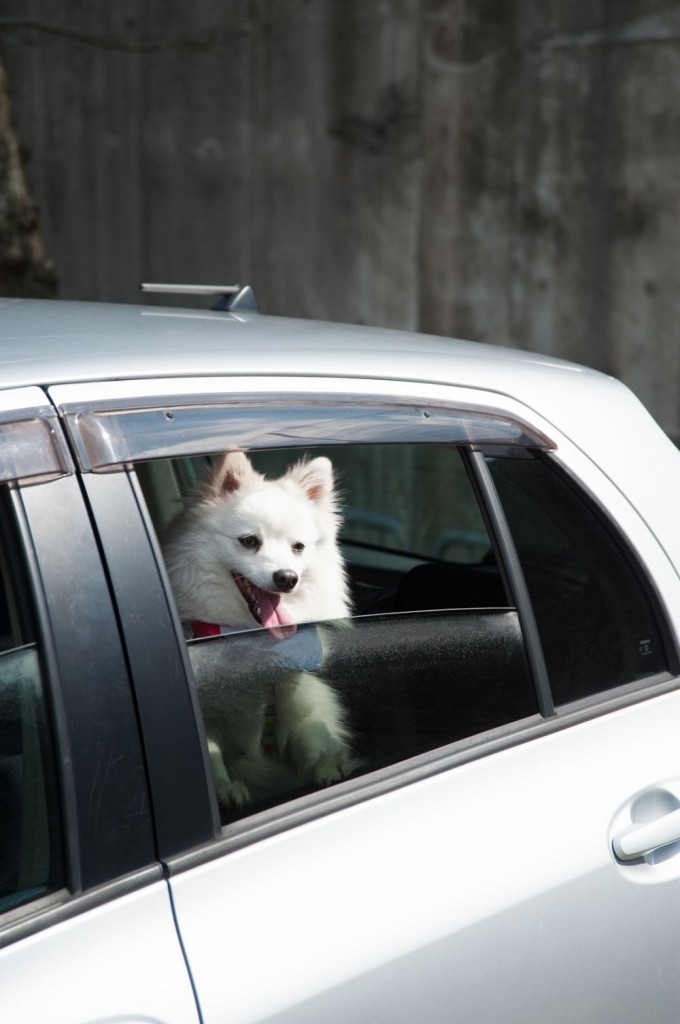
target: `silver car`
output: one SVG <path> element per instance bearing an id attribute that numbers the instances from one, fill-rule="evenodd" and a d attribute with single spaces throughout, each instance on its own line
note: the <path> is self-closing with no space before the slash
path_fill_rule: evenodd
<path id="1" fill-rule="evenodd" d="M 678 1024 L 680 1010 L 680 454 L 627 389 L 596 372 L 539 356 L 409 333 L 260 316 L 243 301 L 230 311 L 3 300 L 0 311 L 0 1015 L 2 1024 L 296 1022 L 570 1022 Z M 324 673 L 349 710 L 362 765 L 344 781 L 234 808 L 218 805 L 206 748 L 200 654 L 209 644 L 223 661 L 225 707 L 244 670 L 275 674 L 258 645 L 259 630 L 186 641 L 169 586 L 159 539 L 212 457 L 230 448 L 249 450 L 256 465 L 273 474 L 299 454 L 326 453 L 334 463 L 345 499 L 342 544 L 354 595 L 351 629 L 338 629 Z"/>

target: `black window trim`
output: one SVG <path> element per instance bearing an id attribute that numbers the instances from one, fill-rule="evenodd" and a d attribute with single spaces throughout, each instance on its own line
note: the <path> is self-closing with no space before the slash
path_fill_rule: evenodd
<path id="1" fill-rule="evenodd" d="M 482 450 L 472 447 L 463 450 L 463 457 L 471 471 L 471 477 L 481 511 L 486 520 L 490 537 L 496 548 L 497 561 L 505 583 L 517 610 L 539 711 L 543 718 L 550 718 L 556 713 L 542 646 L 528 590 L 517 552 L 505 514 Z"/>
<path id="2" fill-rule="evenodd" d="M 49 546 L 35 534 L 42 532 L 30 510 L 41 489 L 32 487 L 39 481 L 31 480 L 6 485 L 0 497 L 0 524 L 8 544 L 8 556 L 15 571 L 23 620 L 28 632 L 28 647 L 35 649 L 41 669 L 41 682 L 52 734 L 61 825 L 63 886 L 0 914 L 0 949 L 79 915 L 118 897 L 134 892 L 164 878 L 162 866 L 157 862 L 148 840 L 152 833 L 150 816 L 138 818 L 139 832 L 136 844 L 136 866 L 122 872 L 101 861 L 97 853 L 88 844 L 87 830 L 80 827 L 82 808 L 92 792 L 87 781 L 97 769 L 96 757 L 91 756 L 89 765 L 77 764 L 72 752 L 72 703 L 62 684 L 60 660 L 54 640 L 64 625 L 68 629 L 69 610 L 56 606 L 44 584 L 45 569 L 49 578 Z M 88 517 L 77 479 L 71 476 L 65 483 L 59 476 L 61 497 L 65 486 L 83 516 Z M 100 804 L 101 824 L 105 828 L 109 810 Z M 94 674 L 101 669 L 94 660 L 89 668 Z M 138 856 L 145 849 L 147 855 Z"/>
<path id="3" fill-rule="evenodd" d="M 44 671 L 43 684 L 52 721 L 61 793 L 68 899 L 147 868 L 156 862 L 145 770 L 133 699 L 108 585 L 78 478 L 74 475 L 22 488 L 11 485 L 10 495 L 32 589 L 38 635 L 38 651 Z M 92 608 L 103 626 L 95 644 L 86 634 L 79 643 L 73 643 L 73 617 L 86 621 Z M 83 586 L 65 600 L 62 567 L 66 561 L 83 566 Z M 55 506 L 69 521 L 69 533 L 54 545 L 50 531 Z M 94 714 L 106 725 L 106 737 L 101 737 L 90 725 Z M 105 760 L 116 752 L 125 760 L 114 767 Z M 119 748 L 104 749 L 104 739 L 125 744 Z M 97 691 L 92 685 L 95 679 L 102 683 Z M 89 703 L 81 698 L 90 691 Z"/>
<path id="4" fill-rule="evenodd" d="M 121 630 L 134 689 L 144 746 L 155 825 L 158 858 L 162 863 L 186 847 L 211 842 L 219 831 L 219 816 L 212 784 L 207 745 L 180 624 L 177 619 L 162 557 L 136 475 L 132 470 L 117 473 L 84 475 L 82 480 L 93 514 L 117 606 Z M 139 588 L 130 587 L 126 567 L 134 564 Z M 158 693 L 165 695 L 159 715 Z"/>

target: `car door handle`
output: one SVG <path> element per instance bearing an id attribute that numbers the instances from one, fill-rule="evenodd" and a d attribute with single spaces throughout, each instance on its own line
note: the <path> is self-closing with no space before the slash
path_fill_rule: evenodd
<path id="1" fill-rule="evenodd" d="M 623 830 L 611 840 L 616 857 L 621 861 L 627 861 L 639 858 L 657 849 L 675 842 L 680 842 L 680 807 L 654 821 L 642 824 L 634 824 Z"/>

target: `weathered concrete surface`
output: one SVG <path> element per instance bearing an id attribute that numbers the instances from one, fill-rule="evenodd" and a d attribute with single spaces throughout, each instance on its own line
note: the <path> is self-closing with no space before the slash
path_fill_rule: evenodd
<path id="1" fill-rule="evenodd" d="M 52 297 L 56 294 L 57 282 L 55 268 L 47 256 L 39 227 L 35 203 L 27 187 L 20 150 L 12 121 L 8 85 L 4 68 L 0 64 L 0 296 Z"/>
<path id="2" fill-rule="evenodd" d="M 457 333 L 567 357 L 623 376 L 670 430 L 679 436 L 680 361 L 678 292 L 680 223 L 677 167 L 680 156 L 680 6 L 653 2 L 549 3 L 534 0 L 520 5 L 487 3 L 465 5 L 430 2 L 424 29 L 424 130 L 427 141 L 421 325 L 438 333 Z"/>
<path id="3" fill-rule="evenodd" d="M 249 281 L 266 311 L 425 329 L 562 355 L 615 373 L 632 386 L 671 433 L 680 438 L 680 245 L 680 4 L 649 0 L 526 0 L 522 4 L 480 0 L 177 0 L 74 1 L 58 6 L 47 0 L 5 0 L 0 18 L 3 55 L 13 89 L 16 124 L 31 153 L 30 180 L 42 211 L 47 248 L 58 264 L 64 297 L 136 300 L 140 280 Z"/>

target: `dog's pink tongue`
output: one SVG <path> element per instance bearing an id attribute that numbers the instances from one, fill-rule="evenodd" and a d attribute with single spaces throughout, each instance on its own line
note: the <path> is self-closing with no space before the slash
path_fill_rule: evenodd
<path id="1" fill-rule="evenodd" d="M 289 613 L 282 604 L 280 595 L 269 593 L 258 588 L 258 601 L 262 616 L 262 626 L 267 629 L 278 639 L 284 639 L 295 634 L 297 627 Z"/>

